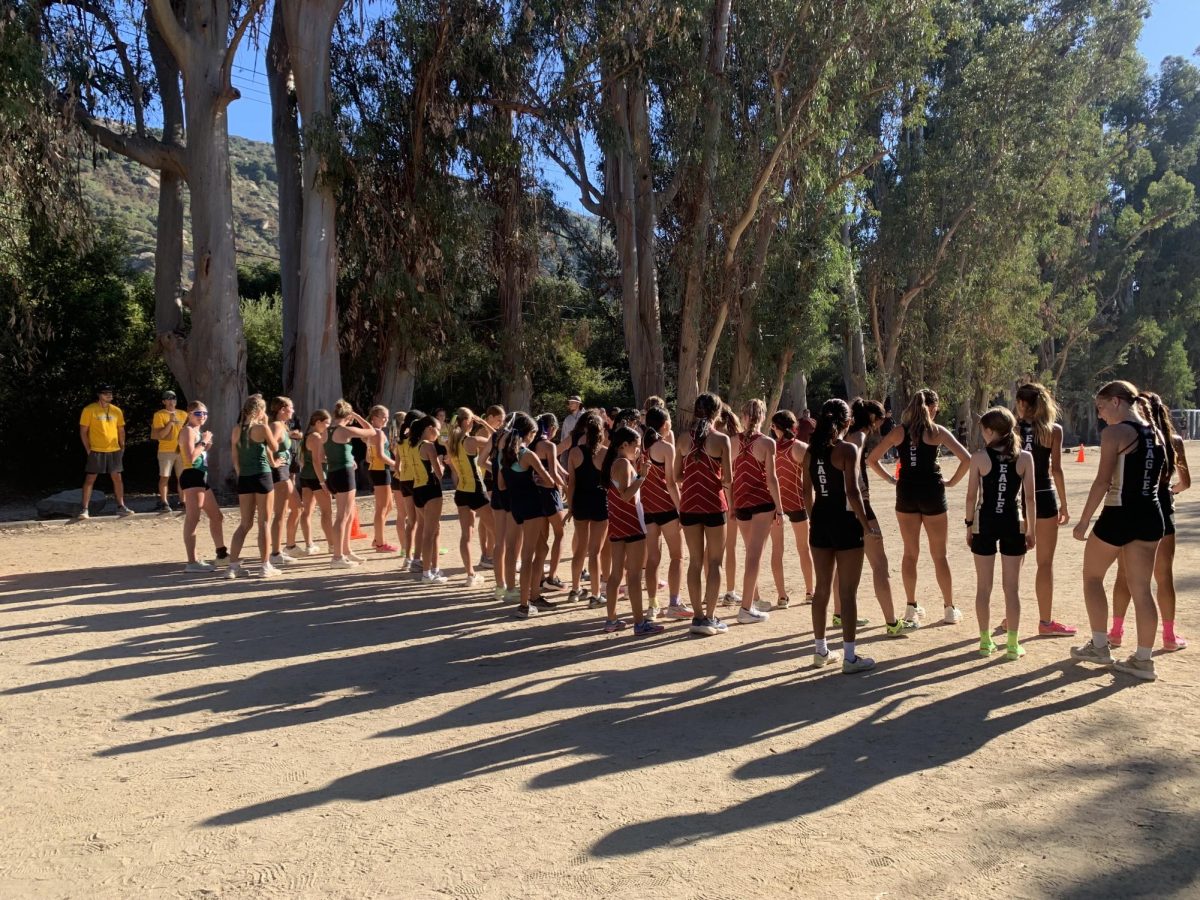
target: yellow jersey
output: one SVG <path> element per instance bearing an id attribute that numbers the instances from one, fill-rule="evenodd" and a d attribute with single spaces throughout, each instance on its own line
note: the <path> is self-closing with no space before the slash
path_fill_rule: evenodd
<path id="1" fill-rule="evenodd" d="M 82 410 L 79 425 L 88 427 L 88 441 L 90 450 L 94 452 L 114 452 L 120 449 L 118 429 L 126 427 L 122 411 L 115 405 L 109 404 L 106 410 L 97 402 L 89 405 Z"/>
<path id="2" fill-rule="evenodd" d="M 152 421 L 152 431 L 156 431 L 170 424 L 172 428 L 170 438 L 158 440 L 158 453 L 175 453 L 178 449 L 178 441 L 180 432 L 187 419 L 187 414 L 181 410 L 168 411 L 164 408 L 154 413 Z"/>

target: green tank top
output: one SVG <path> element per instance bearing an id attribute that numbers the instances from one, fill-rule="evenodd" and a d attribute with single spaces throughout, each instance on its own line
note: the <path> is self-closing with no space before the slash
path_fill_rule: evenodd
<path id="1" fill-rule="evenodd" d="M 352 468 L 353 464 L 352 448 L 349 442 L 343 444 L 335 442 L 333 438 L 335 427 L 331 426 L 328 432 L 325 443 L 325 452 L 329 471 L 335 471 Z"/>
<path id="2" fill-rule="evenodd" d="M 300 473 L 300 477 L 316 481 L 318 477 L 313 464 L 313 457 L 306 444 L 306 439 L 298 445 L 298 450 L 302 464 Z M 328 467 L 326 464 L 322 470 L 327 471 Z"/>
<path id="3" fill-rule="evenodd" d="M 292 457 L 292 447 L 293 443 L 289 433 L 285 424 L 285 429 L 279 440 L 279 446 L 277 456 L 285 460 L 282 468 L 286 468 L 290 465 Z"/>
<path id="4" fill-rule="evenodd" d="M 263 442 L 256 442 L 250 439 L 250 432 L 253 426 L 243 426 L 239 438 L 238 450 L 239 464 L 239 471 L 241 476 L 252 476 L 270 473 L 271 468 L 269 464 L 267 445 Z"/>

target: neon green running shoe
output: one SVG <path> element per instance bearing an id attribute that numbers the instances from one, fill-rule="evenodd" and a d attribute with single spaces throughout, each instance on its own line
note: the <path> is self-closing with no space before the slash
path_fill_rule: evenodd
<path id="1" fill-rule="evenodd" d="M 885 624 L 885 631 L 888 636 L 903 636 L 910 632 L 919 629 L 919 622 L 915 620 L 908 620 L 900 617 L 894 624 L 890 625 Z"/>
<path id="2" fill-rule="evenodd" d="M 843 623 L 841 615 L 835 613 L 832 618 L 832 627 L 841 627 Z M 856 621 L 856 626 L 861 628 L 869 624 L 869 620 L 865 618 L 858 618 Z"/>
<path id="3" fill-rule="evenodd" d="M 1025 648 L 1019 644 L 1012 646 L 1008 646 L 1006 650 L 1006 659 L 1012 661 L 1018 660 L 1026 654 Z"/>
<path id="4" fill-rule="evenodd" d="M 992 655 L 997 650 L 997 646 L 994 641 L 989 639 L 987 640 L 981 640 L 979 647 L 979 655 L 986 658 Z"/>

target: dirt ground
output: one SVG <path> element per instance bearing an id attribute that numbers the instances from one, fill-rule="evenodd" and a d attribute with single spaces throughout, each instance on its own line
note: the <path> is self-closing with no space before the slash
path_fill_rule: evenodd
<path id="1" fill-rule="evenodd" d="M 797 897 L 1111 897 L 1200 895 L 1200 647 L 1158 656 L 1159 682 L 1151 684 L 1068 661 L 1069 639 L 1028 637 L 1022 662 L 977 656 L 973 566 L 964 545 L 951 542 L 960 626 L 931 625 L 902 640 L 884 637 L 867 581 L 862 606 L 872 620 L 859 644 L 880 666 L 865 676 L 810 670 L 811 610 L 802 604 L 710 639 L 690 637 L 683 621 L 656 638 L 600 634 L 600 614 L 577 607 L 518 622 L 486 591 L 464 594 L 459 576 L 437 589 L 397 574 L 395 558 L 374 556 L 359 572 L 334 572 L 319 555 L 272 581 L 183 576 L 179 519 L 141 515 L 132 520 L 0 531 L 0 896 L 11 897 L 149 896 L 698 898 Z M 1200 490 L 1179 498 L 1179 631 L 1200 639 Z M 1058 618 L 1085 627 L 1080 585 L 1082 546 L 1061 532 L 1057 572 Z M 1071 509 L 1078 513 L 1094 470 L 1095 452 L 1085 464 L 1066 463 Z M 457 527 L 448 515 L 443 529 L 444 567 L 457 574 Z M 882 517 L 898 597 L 900 541 L 893 519 Z M 1023 584 L 1026 635 L 1036 622 L 1031 559 Z M 920 596 L 933 615 L 940 606 L 928 563 L 922 565 Z M 875 508 L 890 509 L 889 487 L 874 483 Z M 795 558 L 788 557 L 793 596 L 804 595 Z M 951 491 L 951 522 L 958 521 L 965 487 Z"/>

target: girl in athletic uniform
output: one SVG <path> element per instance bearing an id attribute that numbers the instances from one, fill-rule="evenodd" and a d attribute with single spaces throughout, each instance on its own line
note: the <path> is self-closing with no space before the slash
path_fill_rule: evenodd
<path id="1" fill-rule="evenodd" d="M 300 446 L 302 464 L 299 478 L 302 498 L 301 527 L 306 541 L 306 555 L 314 555 L 318 549 L 311 539 L 311 517 L 314 506 L 319 507 L 322 530 L 330 553 L 334 553 L 337 543 L 334 535 L 331 499 L 325 480 L 327 471 L 324 449 L 325 438 L 330 422 L 330 414 L 324 408 L 312 412 Z"/>
<path id="2" fill-rule="evenodd" d="M 726 589 L 722 597 L 722 605 L 728 607 L 740 606 L 742 602 L 742 594 L 736 590 L 737 574 L 737 563 L 736 548 L 738 540 L 738 524 L 735 516 L 728 516 L 725 547 L 724 572 Z M 736 415 L 726 403 L 722 402 L 715 428 L 730 439 L 731 466 L 735 446 L 734 441 L 743 428 Z M 726 509 L 734 510 L 734 501 L 732 483 L 725 487 Z"/>
<path id="3" fill-rule="evenodd" d="M 682 533 L 678 515 L 679 489 L 675 479 L 675 448 L 670 416 L 661 404 L 647 406 L 642 452 L 650 465 L 640 491 L 647 533 L 645 582 L 648 599 L 648 617 L 655 620 L 659 613 L 657 599 L 659 566 L 661 559 L 661 538 L 666 544 L 669 556 L 667 583 L 670 601 L 665 612 L 669 618 L 692 619 L 692 611 L 682 604 L 680 598 L 682 579 Z"/>
<path id="4" fill-rule="evenodd" d="M 387 437 L 387 444 L 393 463 L 389 485 L 392 495 L 389 502 L 395 511 L 395 527 L 398 541 L 397 548 L 400 554 L 401 568 L 406 567 L 409 550 L 403 544 L 405 528 L 404 499 L 400 491 L 400 480 L 402 462 L 400 457 L 398 436 L 406 418 L 406 413 L 398 411 L 392 415 L 388 424 Z"/>
<path id="5" fill-rule="evenodd" d="M 179 485 L 185 507 L 183 539 L 188 560 L 185 571 L 191 573 L 204 573 L 213 571 L 213 564 L 196 558 L 196 529 L 202 512 L 208 516 L 210 532 L 219 561 L 228 557 L 223 536 L 223 516 L 216 498 L 207 482 L 207 453 L 212 444 L 212 432 L 202 429 L 207 420 L 208 412 L 204 404 L 193 400 L 188 406 L 188 414 L 179 436 L 179 452 L 182 464 Z"/>
<path id="6" fill-rule="evenodd" d="M 482 585 L 483 577 L 476 572 L 472 561 L 471 542 L 478 512 L 488 506 L 488 498 L 484 488 L 483 477 L 478 464 L 478 456 L 486 447 L 493 430 L 467 407 L 457 409 L 448 440 L 448 461 L 455 475 L 455 489 L 454 500 L 460 525 L 460 554 L 464 565 L 467 589 Z"/>
<path id="7" fill-rule="evenodd" d="M 848 674 L 874 668 L 874 660 L 856 655 L 857 593 L 863 562 L 865 540 L 881 540 L 878 523 L 869 519 L 859 489 L 859 452 L 857 446 L 842 440 L 850 425 L 850 407 L 841 399 L 830 399 L 821 408 L 810 444 L 804 448 L 802 460 L 808 476 L 805 482 L 806 500 L 810 515 L 810 545 L 813 556 L 816 582 L 812 610 L 815 645 L 813 666 L 822 667 L 837 661 L 837 655 L 829 651 L 825 637 L 827 610 L 836 572 L 838 589 L 841 599 L 843 648 L 842 671 Z"/>
<path id="8" fill-rule="evenodd" d="M 909 606 L 905 617 L 897 619 L 890 580 L 889 564 L 882 539 L 865 543 L 865 554 L 872 570 L 874 590 L 884 616 L 886 633 L 890 636 L 901 636 L 918 627 L 921 607 Z M 878 521 L 870 502 L 867 472 L 867 455 L 865 447 L 868 436 L 879 431 L 887 414 L 879 402 L 857 398 L 851 402 L 851 425 L 844 439 L 858 448 L 860 464 L 859 469 L 859 484 L 861 496 L 869 523 Z M 834 625 L 841 625 L 841 612 L 835 592 Z M 862 628 L 867 622 L 861 617 L 856 623 Z"/>
<path id="9" fill-rule="evenodd" d="M 766 415 L 765 401 L 753 398 L 745 408 L 745 429 L 736 435 L 733 463 L 733 495 L 735 516 L 745 547 L 745 567 L 741 605 L 736 620 L 741 624 L 752 624 L 766 621 L 773 604 L 760 598 L 758 592 L 758 578 L 762 555 L 773 526 L 777 520 L 781 521 L 782 505 L 775 463 L 776 457 L 775 441 L 760 431 Z"/>
<path id="10" fill-rule="evenodd" d="M 727 627 L 715 614 L 721 582 L 721 568 L 728 527 L 726 514 L 728 507 L 726 489 L 732 485 L 731 447 L 729 437 L 714 427 L 722 405 L 718 395 L 706 392 L 697 397 L 693 411 L 694 421 L 691 432 L 681 435 L 676 453 L 675 476 L 680 488 L 680 522 L 689 551 L 687 582 L 693 616 L 689 633 L 701 635 L 715 635 L 726 632 Z"/>
<path id="11" fill-rule="evenodd" d="M 271 474 L 273 457 L 278 453 L 278 444 L 268 422 L 266 407 L 261 395 L 252 395 L 244 404 L 239 424 L 233 429 L 231 440 L 237 480 L 240 520 L 230 545 L 230 564 L 226 574 L 227 578 L 234 579 L 243 573 L 240 563 L 240 555 L 244 541 L 258 515 L 258 546 L 262 567 L 262 577 L 271 577 L 281 573 L 269 561 L 270 500 L 273 487 Z"/>
<path id="12" fill-rule="evenodd" d="M 1015 406 L 1023 449 L 1031 453 L 1034 463 L 1035 498 L 1037 517 L 1034 526 L 1036 541 L 1036 591 L 1039 610 L 1039 635 L 1073 636 L 1078 629 L 1053 621 L 1054 574 L 1053 567 L 1059 528 L 1070 521 L 1062 465 L 1063 428 L 1056 422 L 1058 411 L 1054 400 L 1047 388 L 1037 383 L 1026 383 L 1017 390 Z"/>
<path id="13" fill-rule="evenodd" d="M 802 444 L 798 444 L 796 437 L 797 418 L 790 410 L 779 410 L 773 415 L 771 426 L 776 445 L 776 471 L 779 484 L 783 516 L 777 518 L 771 530 L 772 548 L 771 567 L 776 584 L 779 608 L 787 608 L 791 602 L 786 589 L 784 569 L 785 536 L 784 515 L 790 523 L 805 584 L 805 602 L 811 602 L 813 594 L 813 565 L 808 539 L 808 515 L 804 505 L 803 470 L 799 463 Z"/>
<path id="14" fill-rule="evenodd" d="M 425 416 L 415 421 L 409 429 L 406 442 L 413 473 L 413 492 L 412 499 L 419 521 L 416 531 L 419 542 L 417 554 L 422 562 L 415 571 L 423 583 L 441 585 L 449 580 L 439 568 L 438 543 L 443 502 L 442 483 L 444 468 L 437 442 L 440 435 L 440 423 L 435 417 Z"/>
<path id="15" fill-rule="evenodd" d="M 992 408 L 979 419 L 985 446 L 971 457 L 966 498 L 966 542 L 974 557 L 977 578 L 976 613 L 981 635 L 979 653 L 986 658 L 996 651 L 990 628 L 990 605 L 997 549 L 1001 555 L 1003 592 L 1005 597 L 1007 631 L 1006 658 L 1016 661 L 1026 653 L 1019 643 L 1020 607 L 1020 573 L 1026 551 L 1035 548 L 1036 492 L 1036 470 L 1032 454 L 1024 449 L 1014 416 L 1005 408 Z"/>
<path id="16" fill-rule="evenodd" d="M 640 496 L 640 487 L 650 466 L 649 460 L 640 451 L 641 440 L 637 428 L 622 424 L 612 432 L 601 470 L 602 483 L 606 486 L 609 518 L 609 539 L 612 550 L 612 564 L 607 589 L 605 632 L 610 633 L 624 629 L 627 624 L 616 616 L 618 586 L 624 576 L 634 620 L 633 632 L 637 636 L 661 633 L 665 627 L 645 617 L 642 602 L 642 581 L 645 567 L 646 531 Z M 635 462 L 640 456 L 640 466 L 635 467 Z"/>
<path id="17" fill-rule="evenodd" d="M 278 568 L 295 562 L 295 558 L 283 550 L 285 515 L 294 508 L 298 517 L 300 503 L 291 475 L 291 467 L 293 448 L 293 437 L 300 437 L 299 433 L 293 435 L 289 423 L 295 412 L 291 399 L 284 397 L 274 397 L 268 406 L 271 429 L 279 448 L 272 465 L 271 477 L 273 484 L 273 509 L 271 527 L 271 548 L 270 563 Z M 289 523 L 294 544 L 295 526 L 294 520 Z"/>
<path id="18" fill-rule="evenodd" d="M 550 413 L 545 413 L 537 418 L 538 433 L 533 447 L 547 471 L 555 475 L 555 485 L 539 485 L 545 516 L 542 535 L 539 539 L 540 550 L 535 561 L 539 573 L 546 571 L 541 578 L 537 592 L 539 596 L 548 591 L 562 591 L 563 583 L 557 574 L 563 542 L 565 513 L 562 489 L 566 482 L 566 472 L 558 462 L 556 442 L 559 428 L 557 417 Z M 552 543 L 547 557 L 546 548 L 547 542 L 552 536 Z M 544 564 L 548 558 L 548 569 Z M 551 605 L 539 608 L 553 608 Z"/>
<path id="19" fill-rule="evenodd" d="M 1176 592 L 1173 577 L 1173 565 L 1176 542 L 1175 509 L 1174 496 L 1190 487 L 1190 471 L 1186 460 L 1184 440 L 1174 431 L 1169 410 L 1157 394 L 1145 393 L 1151 408 L 1152 420 L 1164 438 L 1165 463 L 1158 491 L 1164 518 L 1164 535 L 1155 557 L 1154 580 L 1157 587 L 1157 606 L 1162 619 L 1163 648 L 1169 652 L 1187 648 L 1188 640 L 1175 633 Z M 1118 559 L 1118 570 L 1113 592 L 1113 625 L 1108 637 L 1110 646 L 1119 647 L 1123 640 L 1124 620 L 1131 597 L 1125 575 L 1124 557 Z M 1172 478 L 1178 478 L 1172 486 Z"/>
<path id="20" fill-rule="evenodd" d="M 511 544 L 511 533 L 519 531 L 512 519 L 500 457 L 504 441 L 508 439 L 509 417 L 503 414 L 500 426 L 493 432 L 487 447 L 487 461 L 488 473 L 486 477 L 491 479 L 490 498 L 494 531 L 493 548 L 496 584 L 495 595 L 497 600 L 510 602 L 519 600 L 520 593 L 516 577 L 516 556 L 509 552 Z"/>
<path id="21" fill-rule="evenodd" d="M 1083 592 L 1093 638 L 1070 652 L 1074 659 L 1113 665 L 1107 636 L 1108 608 L 1104 577 L 1118 557 L 1123 558 L 1126 583 L 1136 610 L 1137 652 L 1113 667 L 1147 681 L 1157 678 L 1151 654 L 1157 631 L 1157 613 L 1150 585 L 1157 551 L 1166 529 L 1159 492 L 1166 461 L 1166 444 L 1160 431 L 1153 424 L 1150 404 L 1129 381 L 1113 381 L 1102 387 L 1096 396 L 1097 416 L 1108 425 L 1101 433 L 1099 467 L 1079 521 L 1073 532 L 1075 539 L 1086 542 L 1083 566 Z M 1093 514 L 1103 503 L 1103 510 L 1090 536 L 1086 533 Z"/>
<path id="22" fill-rule="evenodd" d="M 323 449 L 327 468 L 325 483 L 335 502 L 334 536 L 336 544 L 332 552 L 331 565 L 336 568 L 352 568 L 362 562 L 362 558 L 351 552 L 350 541 L 356 492 L 355 473 L 356 469 L 350 442 L 354 437 L 369 442 L 377 432 L 368 422 L 355 412 L 349 402 L 339 398 L 332 411 L 332 422 L 327 431 Z"/>
<path id="23" fill-rule="evenodd" d="M 491 436 L 503 425 L 505 414 L 503 407 L 493 405 L 488 407 L 483 416 L 474 418 L 473 434 L 483 442 L 478 445 L 478 465 L 483 481 L 483 487 L 486 503 L 476 511 L 480 552 L 479 569 L 491 569 L 495 567 L 495 527 L 491 499 L 494 483 L 489 454 Z"/>
<path id="24" fill-rule="evenodd" d="M 395 461 L 389 450 L 385 429 L 390 417 L 388 409 L 381 405 L 375 405 L 368 412 L 367 421 L 375 434 L 366 441 L 366 457 L 368 465 L 368 475 L 372 484 L 375 503 L 373 525 L 374 529 L 372 545 L 376 552 L 385 553 L 396 552 L 398 548 L 385 540 L 386 520 L 391 509 L 392 499 L 391 482 Z"/>
<path id="25" fill-rule="evenodd" d="M 416 456 L 410 438 L 411 431 L 417 421 L 427 417 L 422 411 L 414 409 L 408 412 L 396 435 L 394 454 L 397 464 L 397 473 L 403 517 L 398 508 L 397 521 L 401 552 L 400 572 L 407 571 L 418 575 L 422 573 L 421 556 L 423 537 L 421 529 L 421 518 L 413 499 L 415 479 L 419 470 L 423 468 Z M 403 519 L 403 531 L 399 532 L 401 519 Z"/>
<path id="26" fill-rule="evenodd" d="M 539 539 L 544 525 L 545 509 L 541 486 L 558 484 L 556 474 L 547 471 L 538 455 L 530 448 L 538 433 L 537 425 L 531 417 L 521 411 L 514 415 L 500 458 L 501 471 L 508 497 L 512 521 L 520 533 L 519 550 L 522 565 L 519 575 L 519 604 L 515 612 L 516 617 L 525 619 L 540 609 L 553 609 L 554 605 L 537 595 L 542 569 L 537 561 Z"/>
<path id="27" fill-rule="evenodd" d="M 572 601 L 580 597 L 580 581 L 586 563 L 591 581 L 589 609 L 605 605 L 600 558 L 600 552 L 608 529 L 608 513 L 607 494 L 600 472 L 608 447 L 604 439 L 603 419 L 597 410 L 589 410 L 579 420 L 572 438 L 574 444 L 567 456 L 568 475 L 566 493 L 570 515 L 575 522 L 572 555 L 572 587 L 567 599 Z"/>
<path id="28" fill-rule="evenodd" d="M 919 608 L 916 599 L 918 561 L 920 553 L 920 532 L 924 528 L 938 583 L 944 602 L 944 622 L 952 625 L 961 621 L 961 612 L 954 606 L 952 576 L 946 554 L 948 530 L 946 488 L 955 486 L 966 474 L 970 461 L 970 454 L 948 429 L 936 423 L 939 401 L 937 393 L 930 389 L 922 389 L 915 393 L 902 417 L 902 427 L 892 429 L 869 454 L 868 463 L 882 478 L 896 485 L 896 513 L 903 542 L 902 576 L 908 604 L 906 618 L 911 619 Z M 944 482 L 938 460 L 939 451 L 944 446 L 960 461 L 957 470 L 948 482 Z M 892 448 L 898 448 L 900 461 L 900 475 L 898 479 L 881 466 L 882 457 Z"/>

